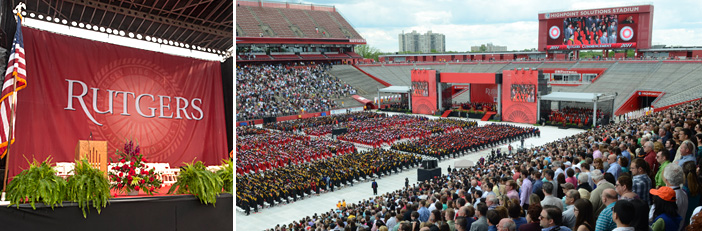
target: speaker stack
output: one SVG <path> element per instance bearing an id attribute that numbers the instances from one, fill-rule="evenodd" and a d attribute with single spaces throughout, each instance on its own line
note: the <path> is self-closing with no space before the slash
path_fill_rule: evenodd
<path id="1" fill-rule="evenodd" d="M 418 169 L 417 172 L 417 177 L 418 181 L 423 181 L 433 179 L 434 177 L 438 177 L 441 176 L 441 168 L 438 168 L 438 161 L 436 160 L 423 160 L 422 163 L 422 168 Z"/>

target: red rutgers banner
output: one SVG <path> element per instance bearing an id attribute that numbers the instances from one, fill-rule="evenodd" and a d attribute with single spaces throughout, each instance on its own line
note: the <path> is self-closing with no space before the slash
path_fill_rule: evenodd
<path id="1" fill-rule="evenodd" d="M 14 176 L 28 166 L 27 160 L 35 159 L 42 161 L 51 155 L 54 162 L 73 162 L 75 146 L 79 140 L 107 140 L 109 156 L 115 160 L 115 150 L 121 149 L 128 138 L 140 143 L 142 152 L 150 162 L 166 162 L 173 166 L 181 166 L 184 162 L 203 161 L 207 165 L 216 165 L 228 155 L 220 66 L 219 62 L 180 57 L 104 43 L 25 28 L 24 34 L 27 68 L 28 87 L 19 93 L 17 111 L 16 142 L 10 147 L 10 176 Z"/>
<path id="2" fill-rule="evenodd" d="M 498 96 L 497 84 L 471 84 L 470 101 L 477 103 L 495 103 Z"/>

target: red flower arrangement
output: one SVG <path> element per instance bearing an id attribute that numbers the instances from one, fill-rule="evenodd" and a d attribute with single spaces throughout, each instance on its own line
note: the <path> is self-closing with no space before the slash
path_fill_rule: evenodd
<path id="1" fill-rule="evenodd" d="M 129 192 L 133 190 L 138 191 L 140 190 L 152 196 L 156 189 L 161 187 L 162 182 L 159 176 L 160 174 L 156 172 L 154 168 L 150 168 L 144 164 L 148 161 L 140 152 L 140 148 L 138 143 L 135 148 L 133 141 L 127 141 L 124 146 L 124 151 L 117 150 L 116 153 L 119 157 L 117 164 L 110 169 L 109 174 L 109 178 L 111 182 L 111 188 L 125 192 Z"/>

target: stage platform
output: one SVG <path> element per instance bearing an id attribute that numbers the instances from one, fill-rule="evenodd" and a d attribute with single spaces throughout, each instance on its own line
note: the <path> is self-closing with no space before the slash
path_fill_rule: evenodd
<path id="1" fill-rule="evenodd" d="M 95 230 L 106 231 L 143 230 L 147 231 L 160 230 L 233 230 L 233 196 L 229 194 L 221 194 L 217 199 L 216 206 L 203 204 L 194 195 L 138 196 L 125 197 L 121 196 L 112 199 L 99 215 L 95 209 L 91 209 L 89 214 L 84 218 L 81 210 L 76 203 L 64 202 L 62 206 L 58 206 L 53 209 L 42 204 L 36 204 L 36 211 L 28 204 L 9 207 L 0 205 L 0 224 L 2 224 L 2 230 Z"/>

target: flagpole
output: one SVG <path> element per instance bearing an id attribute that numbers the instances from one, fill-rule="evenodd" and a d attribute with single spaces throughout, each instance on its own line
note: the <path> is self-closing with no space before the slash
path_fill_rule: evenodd
<path id="1" fill-rule="evenodd" d="M 16 98 L 17 94 L 17 70 L 15 69 L 12 74 L 13 80 L 13 92 L 11 96 L 12 98 L 12 102 L 10 106 L 11 108 L 11 112 L 9 120 L 9 127 L 8 142 L 5 156 L 6 162 L 4 174 L 2 195 L 4 200 L 6 195 L 5 194 L 8 182 L 9 159 L 10 157 L 10 148 L 12 144 L 12 140 L 14 139 L 13 135 L 15 111 Z M 17 20 L 22 20 L 21 12 L 24 4 L 20 3 L 16 8 L 18 17 Z M 13 46 L 12 49 L 16 49 Z"/>
<path id="2" fill-rule="evenodd" d="M 17 89 L 17 75 L 15 70 L 13 73 L 13 94 L 11 95 L 12 99 L 11 108 L 11 112 L 9 120 L 9 134 L 8 143 L 6 151 L 6 157 L 5 155 L 6 162 L 4 174 L 3 187 L 3 191 L 5 193 L 8 182 L 8 173 L 9 165 L 10 149 L 11 145 L 14 138 L 13 133 L 14 133 L 13 129 L 14 125 L 15 109 Z"/>

